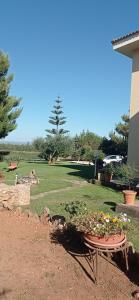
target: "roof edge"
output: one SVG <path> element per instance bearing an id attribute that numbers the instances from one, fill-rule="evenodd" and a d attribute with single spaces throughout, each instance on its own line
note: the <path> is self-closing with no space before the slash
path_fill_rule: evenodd
<path id="1" fill-rule="evenodd" d="M 115 39 L 114 39 L 111 41 L 112 45 L 113 45 L 119 42 L 124 40 L 125 39 L 129 37 L 133 37 L 138 34 L 139 34 L 139 30 L 138 30 L 134 32 L 133 32 L 119 38 Z"/>

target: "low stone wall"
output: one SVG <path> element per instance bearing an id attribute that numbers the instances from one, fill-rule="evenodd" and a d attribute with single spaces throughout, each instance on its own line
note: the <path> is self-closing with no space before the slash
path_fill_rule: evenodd
<path id="1" fill-rule="evenodd" d="M 11 205 L 17 205 L 15 206 L 25 205 L 29 205 L 30 203 L 30 185 L 21 184 L 13 186 L 10 186 L 3 183 L 1 183 L 0 186 L 0 203 L 6 202 Z"/>
<path id="2" fill-rule="evenodd" d="M 116 212 L 120 213 L 122 213 L 120 212 L 125 213 L 131 217 L 139 219 L 139 203 L 137 202 L 135 202 L 135 205 L 130 205 L 119 203 L 116 204 Z"/>

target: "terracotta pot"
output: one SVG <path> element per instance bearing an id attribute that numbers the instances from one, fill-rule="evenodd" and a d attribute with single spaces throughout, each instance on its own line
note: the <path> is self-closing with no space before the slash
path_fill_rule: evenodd
<path id="1" fill-rule="evenodd" d="M 106 173 L 105 176 L 105 182 L 107 183 L 111 182 L 109 181 L 112 180 L 112 174 Z"/>
<path id="2" fill-rule="evenodd" d="M 87 233 L 85 234 L 84 235 L 84 239 L 91 244 L 92 242 L 92 244 L 105 245 L 116 245 L 120 243 L 125 239 L 125 235 L 124 233 L 118 234 L 107 236 L 98 236 L 92 235 L 88 233 Z"/>
<path id="3" fill-rule="evenodd" d="M 124 203 L 128 205 L 134 205 L 135 201 L 135 199 L 137 192 L 130 190 L 123 190 L 124 198 Z"/>

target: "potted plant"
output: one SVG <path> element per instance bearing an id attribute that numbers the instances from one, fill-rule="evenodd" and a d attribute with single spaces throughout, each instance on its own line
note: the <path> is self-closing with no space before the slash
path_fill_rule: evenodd
<path id="1" fill-rule="evenodd" d="M 73 226 L 74 224 L 77 230 L 83 233 L 84 238 L 90 243 L 92 243 L 102 245 L 114 245 L 119 243 L 123 241 L 125 237 L 126 232 L 129 227 L 130 220 L 127 216 L 126 214 L 114 215 L 104 214 L 106 213 L 100 212 L 94 212 L 96 213 L 91 213 L 83 215 L 79 215 L 75 217 L 73 217 L 72 222 Z"/>
<path id="2" fill-rule="evenodd" d="M 127 164 L 123 164 L 119 166 L 116 166 L 113 171 L 114 174 L 117 180 L 118 179 L 123 185 L 127 186 L 127 189 L 123 190 L 124 198 L 124 203 L 130 205 L 134 205 L 135 201 L 135 199 L 137 192 L 133 191 L 134 181 L 137 175 L 137 170 L 129 165 Z"/>
<path id="3" fill-rule="evenodd" d="M 110 180 L 112 180 L 113 173 L 113 169 L 114 167 L 112 163 L 111 163 L 107 164 L 107 165 L 103 167 L 102 172 L 103 175 L 101 177 L 102 181 L 107 184 L 108 182 L 109 184 Z"/>

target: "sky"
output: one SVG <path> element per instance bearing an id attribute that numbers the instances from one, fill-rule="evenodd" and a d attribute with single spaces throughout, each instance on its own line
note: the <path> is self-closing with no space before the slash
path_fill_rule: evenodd
<path id="1" fill-rule="evenodd" d="M 46 137 L 45 129 L 49 129 L 53 126 L 48 122 L 51 115 L 55 99 L 59 96 L 61 96 L 64 114 L 68 118 L 64 128 L 69 130 L 71 136 L 78 134 L 84 130 L 88 130 L 102 136 L 108 136 L 109 132 L 114 129 L 116 123 L 120 121 L 121 115 L 127 113 L 129 109 L 130 99 L 131 73 L 132 61 L 128 58 L 112 50 L 111 40 L 134 31 L 139 30 L 139 0 L 42 0 L 0 0 L 0 49 L 8 54 L 10 59 L 10 66 L 9 73 L 14 73 L 14 79 L 11 84 L 10 95 L 22 98 L 22 104 L 23 110 L 17 121 L 18 126 L 16 130 L 9 134 L 3 141 L 15 142 L 30 142 L 37 137 Z"/>

